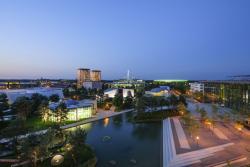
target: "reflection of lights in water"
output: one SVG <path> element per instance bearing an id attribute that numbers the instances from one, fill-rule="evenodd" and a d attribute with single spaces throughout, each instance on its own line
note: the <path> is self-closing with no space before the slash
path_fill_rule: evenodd
<path id="1" fill-rule="evenodd" d="M 58 154 L 59 155 L 55 155 L 51 160 L 51 165 L 53 166 L 57 166 L 63 163 L 64 159 L 64 157 L 63 156 Z"/>
<path id="2" fill-rule="evenodd" d="M 73 131 L 73 132 L 78 128 L 86 130 L 84 131 L 88 131 L 92 128 L 92 124 L 90 123 L 86 123 L 88 124 L 85 124 L 74 127 L 67 129 L 65 130 L 68 131 Z"/>
<path id="3" fill-rule="evenodd" d="M 104 121 L 104 127 L 107 127 L 109 123 L 109 118 L 105 118 Z"/>
<path id="4" fill-rule="evenodd" d="M 85 130 L 88 131 L 92 128 L 92 124 L 90 123 L 86 123 L 88 124 L 84 124 L 77 127 L 81 127 L 80 128 Z"/>

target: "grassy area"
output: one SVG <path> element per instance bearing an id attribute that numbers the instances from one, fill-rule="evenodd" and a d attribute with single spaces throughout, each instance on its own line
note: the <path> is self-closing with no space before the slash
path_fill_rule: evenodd
<path id="1" fill-rule="evenodd" d="M 95 153 L 93 151 L 90 146 L 86 145 L 85 144 L 84 148 L 79 149 L 79 152 L 75 153 L 74 154 L 75 158 L 77 162 L 77 165 L 75 165 L 76 166 L 83 166 L 90 167 L 88 166 L 93 167 L 95 166 L 97 161 L 95 157 Z M 67 167 L 74 166 L 72 157 L 72 155 L 68 153 L 59 153 L 63 155 L 64 155 L 64 162 L 58 167 Z M 51 158 L 50 158 L 38 164 L 38 167 L 46 167 L 51 166 Z"/>
<path id="2" fill-rule="evenodd" d="M 0 135 L 1 138 L 12 137 L 17 136 L 15 135 L 20 135 L 25 134 L 31 132 L 33 132 L 46 129 L 53 126 L 58 125 L 56 122 L 50 122 L 52 121 L 45 122 L 39 117 L 30 117 L 32 118 L 28 118 L 25 122 L 24 121 L 22 127 L 19 126 L 15 128 L 11 126 L 16 123 L 14 121 L 10 122 L 9 127 L 7 127 L 1 130 Z M 61 124 L 62 125 L 66 125 L 78 122 L 83 120 L 85 119 L 80 119 L 82 120 L 74 121 L 66 121 Z"/>
<path id="3" fill-rule="evenodd" d="M 74 155 L 75 159 L 77 162 L 77 164 L 74 164 L 74 162 L 72 158 L 72 154 L 62 151 L 58 151 L 58 153 L 56 153 L 64 156 L 64 160 L 62 164 L 57 167 L 70 167 L 70 166 L 95 167 L 97 162 L 97 159 L 93 150 L 90 146 L 86 145 L 78 149 L 78 152 L 75 152 Z M 40 161 L 37 162 L 37 167 L 47 167 L 51 166 L 51 160 L 55 153 L 51 155 L 51 157 L 44 160 L 42 162 Z M 7 167 L 11 166 L 11 163 L 0 163 L 0 166 L 3 167 Z M 5 157 L 5 159 L 16 159 L 16 156 L 7 156 L 9 157 Z M 31 165 L 30 163 L 28 166 Z"/>
<path id="4" fill-rule="evenodd" d="M 139 113 L 134 117 L 134 121 L 139 123 L 140 122 L 151 122 L 160 121 L 169 117 L 178 116 L 179 116 L 179 112 L 175 110 L 162 110 L 164 111 L 159 111 L 149 112 Z"/>

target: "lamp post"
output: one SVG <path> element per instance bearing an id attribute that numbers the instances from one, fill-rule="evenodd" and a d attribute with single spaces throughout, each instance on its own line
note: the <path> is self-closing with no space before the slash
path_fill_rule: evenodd
<path id="1" fill-rule="evenodd" d="M 197 147 L 198 145 L 199 147 L 199 141 L 200 137 L 198 136 L 196 136 Z"/>

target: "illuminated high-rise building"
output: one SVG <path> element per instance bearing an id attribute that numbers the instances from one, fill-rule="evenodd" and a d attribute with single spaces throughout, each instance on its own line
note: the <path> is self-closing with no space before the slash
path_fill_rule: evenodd
<path id="1" fill-rule="evenodd" d="M 101 81 L 101 71 L 99 70 L 92 70 L 91 73 L 91 81 L 97 82 Z"/>
<path id="2" fill-rule="evenodd" d="M 85 87 L 83 88 L 90 89 L 100 89 L 102 88 L 101 75 L 101 71 L 99 70 L 93 70 L 81 68 L 82 69 L 78 69 L 77 74 L 77 87 L 80 88 Z"/>
<path id="3" fill-rule="evenodd" d="M 90 70 L 91 69 L 85 69 L 81 68 L 77 70 L 77 87 L 80 88 L 82 87 L 84 82 L 88 82 L 91 81 Z"/>

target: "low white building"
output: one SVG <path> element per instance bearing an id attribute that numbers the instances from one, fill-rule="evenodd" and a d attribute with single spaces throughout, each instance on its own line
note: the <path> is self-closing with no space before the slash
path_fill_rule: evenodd
<path id="1" fill-rule="evenodd" d="M 153 90 L 147 91 L 146 90 L 145 95 L 148 96 L 159 96 L 168 97 L 170 94 L 170 87 L 166 86 L 160 86 L 160 87 L 152 89 Z"/>
<path id="2" fill-rule="evenodd" d="M 110 98 L 114 98 L 117 93 L 118 93 L 118 89 L 114 88 L 111 88 L 104 91 L 104 96 Z"/>
<path id="3" fill-rule="evenodd" d="M 70 99 L 69 100 L 65 100 L 64 102 L 68 110 L 67 115 L 67 120 L 75 121 L 79 120 L 93 117 L 97 112 L 97 104 L 96 100 L 86 99 L 79 101 L 78 101 Z M 58 106 L 59 106 L 60 102 L 56 103 L 51 103 L 49 106 L 51 113 L 49 119 L 51 121 L 56 121 L 55 111 Z"/>
<path id="4" fill-rule="evenodd" d="M 123 97 L 126 98 L 124 97 L 130 96 L 134 97 L 135 96 L 134 89 L 122 89 L 123 93 Z"/>
<path id="5" fill-rule="evenodd" d="M 204 86 L 205 88 L 204 83 L 195 82 L 193 83 L 188 84 L 190 85 L 190 91 L 193 92 L 204 92 Z"/>
<path id="6" fill-rule="evenodd" d="M 56 94 L 58 95 L 60 99 L 63 99 L 64 97 L 62 88 L 46 88 L 40 87 L 38 88 L 20 89 L 10 89 L 0 90 L 0 94 L 3 93 L 7 95 L 10 104 L 11 104 L 19 97 L 25 96 L 30 98 L 33 94 L 38 93 L 49 98 L 51 95 Z"/>
<path id="7" fill-rule="evenodd" d="M 134 94 L 134 89 L 121 89 L 115 88 L 111 88 L 104 91 L 104 96 L 108 97 L 109 98 L 114 98 L 116 94 L 121 93 L 122 93 L 122 94 L 124 98 L 130 95 L 133 97 L 134 97 L 135 93 Z"/>

